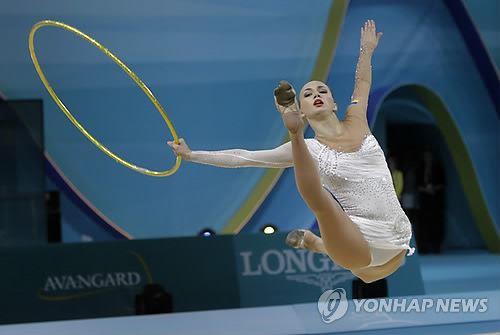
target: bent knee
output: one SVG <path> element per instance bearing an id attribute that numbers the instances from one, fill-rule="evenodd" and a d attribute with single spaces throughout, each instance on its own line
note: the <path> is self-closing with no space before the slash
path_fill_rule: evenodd
<path id="1" fill-rule="evenodd" d="M 365 283 L 367 284 L 372 283 L 374 282 L 382 279 L 386 277 L 384 276 L 378 276 L 366 275 L 362 275 L 360 276 L 356 276 L 360 279 Z"/>
<path id="2" fill-rule="evenodd" d="M 368 284 L 384 278 L 386 277 L 386 276 L 379 273 L 373 273 L 372 271 L 363 269 L 359 270 L 360 269 L 355 269 L 351 270 L 352 274 L 363 281 L 363 282 Z"/>
<path id="3" fill-rule="evenodd" d="M 360 257 L 354 258 L 353 257 L 344 259 L 337 257 L 337 259 L 332 258 L 335 264 L 336 264 L 354 273 L 354 271 L 364 268 L 370 264 L 371 260 L 371 258 L 367 257 L 369 258 L 362 256 L 364 257 Z"/>

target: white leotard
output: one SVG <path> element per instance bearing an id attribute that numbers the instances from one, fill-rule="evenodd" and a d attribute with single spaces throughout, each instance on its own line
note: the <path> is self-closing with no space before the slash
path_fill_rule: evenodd
<path id="1" fill-rule="evenodd" d="M 384 154 L 375 137 L 370 134 L 364 140 L 360 148 L 354 152 L 340 152 L 321 143 L 315 139 L 306 139 L 306 143 L 310 153 L 318 165 L 322 184 L 327 189 L 336 197 L 348 216 L 358 227 L 372 249 L 384 249 L 395 250 L 391 255 L 395 255 L 398 250 L 408 250 L 408 255 L 413 254 L 414 249 L 409 246 L 412 233 L 411 225 L 398 200 Z M 293 166 L 291 143 L 288 142 L 272 150 L 252 151 L 238 149 L 219 151 L 192 151 L 191 160 L 198 163 L 230 168 L 245 167 L 255 167 L 284 168 Z M 373 259 L 371 266 L 378 265 L 381 261 Z M 372 258 L 376 258 L 376 254 L 372 252 Z"/>

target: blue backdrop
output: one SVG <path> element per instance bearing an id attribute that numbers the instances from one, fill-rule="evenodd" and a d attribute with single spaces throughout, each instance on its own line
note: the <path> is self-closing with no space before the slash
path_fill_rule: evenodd
<path id="1" fill-rule="evenodd" d="M 94 37 L 116 54 L 143 79 L 166 109 L 180 136 L 185 138 L 192 149 L 215 150 L 229 148 L 263 149 L 280 145 L 285 132 L 273 105 L 272 90 L 280 79 L 288 79 L 298 88 L 309 79 L 319 53 L 332 1 L 306 3 L 302 1 L 259 1 L 250 3 L 227 1 L 149 1 L 144 4 L 133 1 L 91 1 L 82 2 L 19 0 L 2 7 L 0 14 L 0 28 L 5 32 L 0 60 L 0 90 L 9 98 L 42 98 L 45 106 L 46 153 L 49 164 L 49 188 L 62 190 L 63 233 L 65 241 L 98 240 L 122 237 L 146 238 L 150 237 L 194 235 L 206 226 L 221 231 L 246 200 L 265 171 L 258 169 L 219 169 L 185 162 L 173 177 L 153 178 L 140 175 L 117 164 L 95 148 L 73 127 L 50 99 L 32 66 L 27 47 L 27 37 L 32 24 L 42 19 L 55 19 L 71 24 Z M 373 61 L 373 91 L 390 91 L 407 84 L 420 84 L 431 90 L 445 102 L 468 150 L 490 213 L 498 227 L 499 153 L 499 118 L 472 57 L 444 1 L 418 0 L 407 1 L 385 0 L 381 1 L 353 0 L 349 5 L 328 79 L 342 110 L 346 107 L 352 92 L 354 72 L 359 48 L 359 26 L 367 19 L 374 19 L 384 35 Z M 76 116 L 99 140 L 130 161 L 154 169 L 168 169 L 175 161 L 165 143 L 172 136 L 150 102 L 121 70 L 97 50 L 68 32 L 47 27 L 38 32 L 36 42 L 40 63 L 57 92 Z M 258 231 L 264 223 L 273 222 L 282 230 L 313 225 L 314 219 L 296 192 L 292 171 L 288 169 L 242 231 Z M 465 1 L 494 59 L 498 59 L 498 29 L 486 8 L 495 9 L 495 1 L 488 7 Z"/>

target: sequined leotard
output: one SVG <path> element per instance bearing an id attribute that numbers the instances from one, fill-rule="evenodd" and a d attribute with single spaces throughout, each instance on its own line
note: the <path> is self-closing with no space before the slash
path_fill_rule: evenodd
<path id="1" fill-rule="evenodd" d="M 313 139 L 306 140 L 310 153 L 317 162 L 323 186 L 329 190 L 336 197 L 351 220 L 357 225 L 370 246 L 382 249 L 408 249 L 410 256 L 415 250 L 408 245 L 412 234 L 411 225 L 398 200 L 394 188 L 391 175 L 386 162 L 384 154 L 375 137 L 370 134 L 364 140 L 360 149 L 354 152 L 339 152 Z"/>
<path id="2" fill-rule="evenodd" d="M 412 235 L 411 225 L 398 200 L 384 154 L 375 137 L 370 134 L 364 140 L 359 150 L 352 152 L 340 152 L 325 145 L 314 139 L 305 139 L 308 149 L 318 166 L 323 186 L 335 196 L 349 217 L 359 228 L 371 248 L 395 250 L 408 250 L 408 255 L 413 254 L 414 250 L 409 244 Z M 283 168 L 293 166 L 293 160 L 290 141 L 277 148 L 271 150 L 253 151 L 238 149 L 219 151 L 192 151 L 190 160 L 199 163 L 231 168 L 242 167 L 268 167 Z"/>

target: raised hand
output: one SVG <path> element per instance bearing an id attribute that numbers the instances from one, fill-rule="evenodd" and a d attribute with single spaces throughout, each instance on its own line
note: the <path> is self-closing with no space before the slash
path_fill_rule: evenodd
<path id="1" fill-rule="evenodd" d="M 375 21 L 371 20 L 367 20 L 361 30 L 360 46 L 362 52 L 373 52 L 377 46 L 379 41 L 382 36 L 382 32 L 377 32 L 376 29 Z"/>

